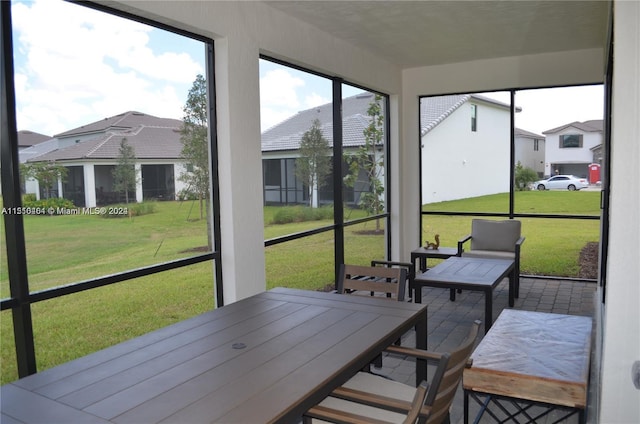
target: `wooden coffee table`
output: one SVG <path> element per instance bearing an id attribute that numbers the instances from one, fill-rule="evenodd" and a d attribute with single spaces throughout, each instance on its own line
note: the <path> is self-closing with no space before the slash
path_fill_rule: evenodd
<path id="1" fill-rule="evenodd" d="M 492 301 L 493 289 L 506 277 L 513 271 L 515 264 L 514 260 L 459 257 L 455 256 L 448 259 L 423 273 L 416 275 L 414 282 L 414 303 L 421 303 L 422 297 L 421 290 L 423 286 L 446 288 L 451 290 L 450 299 L 455 301 L 455 290 L 464 290 L 483 291 L 485 295 L 485 333 L 492 326 Z M 514 297 L 513 282 L 510 277 L 509 290 L 509 304 L 513 307 Z"/>

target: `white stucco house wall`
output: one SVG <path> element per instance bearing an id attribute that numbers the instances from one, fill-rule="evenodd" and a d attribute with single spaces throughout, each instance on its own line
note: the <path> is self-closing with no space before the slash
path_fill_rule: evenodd
<path id="1" fill-rule="evenodd" d="M 140 202 L 151 199 L 158 200 L 174 200 L 185 187 L 179 176 L 186 171 L 185 161 L 180 159 L 182 146 L 180 139 L 180 129 L 182 124 L 180 120 L 161 118 L 139 112 L 130 111 L 58 134 L 52 139 L 34 146 L 32 153 L 27 149 L 21 152 L 27 163 L 42 162 L 52 162 L 65 166 L 68 170 L 66 181 L 58 181 L 58 185 L 48 194 L 70 200 L 78 207 L 93 207 L 122 201 L 122 195 L 113 191 L 113 179 L 112 172 L 118 161 L 120 143 L 124 138 L 133 147 L 138 180 L 135 193 L 131 193 L 130 199 Z M 42 192 L 37 180 L 28 180 L 25 189 L 26 193 L 35 193 L 37 198 L 41 198 Z"/>
<path id="2" fill-rule="evenodd" d="M 510 153 L 510 106 L 506 104 L 475 94 L 423 97 L 420 102 L 421 154 L 422 167 L 421 184 L 422 204 L 473 197 L 509 191 Z"/>
<path id="3" fill-rule="evenodd" d="M 570 174 L 584 178 L 589 178 L 589 165 L 593 162 L 594 156 L 593 149 L 603 144 L 603 119 L 580 122 L 574 122 L 542 132 L 545 136 L 545 175 Z"/>
<path id="4" fill-rule="evenodd" d="M 519 128 L 515 128 L 514 133 L 515 163 L 520 162 L 523 167 L 532 169 L 538 173 L 539 177 L 543 177 L 545 166 L 545 137 Z"/>

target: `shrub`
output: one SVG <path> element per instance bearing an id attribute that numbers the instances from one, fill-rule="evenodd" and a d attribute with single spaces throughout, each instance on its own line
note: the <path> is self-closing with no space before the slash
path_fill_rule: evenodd
<path id="1" fill-rule="evenodd" d="M 181 201 L 198 200 L 198 195 L 191 190 L 189 190 L 183 189 L 178 192 L 176 196 L 176 200 Z"/>
<path id="2" fill-rule="evenodd" d="M 132 216 L 138 216 L 155 213 L 156 209 L 156 202 L 144 202 L 142 203 L 137 203 L 128 206 L 132 212 Z"/>
<path id="3" fill-rule="evenodd" d="M 538 176 L 536 172 L 532 169 L 527 167 L 523 167 L 521 163 L 517 162 L 515 169 L 515 189 L 518 191 L 526 191 L 530 190 L 530 184 L 538 180 Z"/>
<path id="4" fill-rule="evenodd" d="M 312 208 L 304 206 L 286 206 L 278 209 L 273 218 L 273 224 L 286 224 L 296 222 L 303 222 L 315 220 L 324 220 L 333 218 L 333 207 L 329 206 L 317 208 Z"/>
<path id="5" fill-rule="evenodd" d="M 23 195 L 22 200 L 23 205 L 24 205 L 28 202 L 33 202 L 37 201 L 36 194 L 34 193 L 28 193 Z"/>
<path id="6" fill-rule="evenodd" d="M 111 205 L 104 207 L 106 209 L 106 213 L 101 213 L 99 216 L 103 218 L 121 218 L 146 215 L 154 213 L 156 210 L 156 206 L 155 202 L 144 202 L 140 203 L 132 203 L 128 204 Z"/>
<path id="7" fill-rule="evenodd" d="M 28 208 L 35 208 L 48 211 L 46 214 L 37 214 L 40 215 L 53 215 L 64 214 L 64 210 L 76 208 L 72 201 L 62 198 L 52 198 L 37 200 L 35 200 L 35 195 L 30 196 L 25 194 L 23 203 L 23 207 Z"/>

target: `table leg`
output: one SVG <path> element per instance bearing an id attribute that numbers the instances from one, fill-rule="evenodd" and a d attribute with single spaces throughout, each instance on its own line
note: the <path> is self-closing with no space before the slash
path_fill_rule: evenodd
<path id="1" fill-rule="evenodd" d="M 516 291 L 515 282 L 515 267 L 509 274 L 509 287 L 508 298 L 509 306 L 513 308 L 515 301 L 515 289 Z"/>
<path id="2" fill-rule="evenodd" d="M 488 332 L 492 324 L 492 288 L 488 289 L 490 290 L 485 290 L 485 334 Z"/>
<path id="3" fill-rule="evenodd" d="M 515 303 L 514 294 L 515 287 L 514 286 L 514 282 L 510 275 L 509 279 L 509 283 L 508 298 L 509 307 L 513 307 Z"/>
<path id="4" fill-rule="evenodd" d="M 416 325 L 416 349 L 427 350 L 427 314 L 425 310 L 425 313 L 421 316 Z M 427 380 L 427 361 L 423 359 L 416 359 L 416 387 L 423 381 Z"/>
<path id="5" fill-rule="evenodd" d="M 421 272 L 425 272 L 427 268 L 427 260 L 424 256 L 412 253 L 411 256 L 411 264 L 415 264 L 417 258 L 418 260 L 418 267 L 417 269 Z"/>
<path id="6" fill-rule="evenodd" d="M 414 303 L 422 304 L 422 285 L 417 283 L 414 280 L 414 294 L 413 292 L 414 299 Z"/>
<path id="7" fill-rule="evenodd" d="M 469 408 L 469 392 L 466 390 L 464 390 L 464 424 L 468 424 Z"/>

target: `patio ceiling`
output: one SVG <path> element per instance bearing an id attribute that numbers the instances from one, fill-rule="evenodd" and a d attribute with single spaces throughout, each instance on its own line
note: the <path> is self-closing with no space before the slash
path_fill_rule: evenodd
<path id="1" fill-rule="evenodd" d="M 609 1 L 436 1 L 424 0 L 420 1 L 264 1 L 271 6 L 349 42 L 358 47 L 372 52 L 403 68 L 426 66 L 495 58 L 595 48 L 605 48 Z"/>

